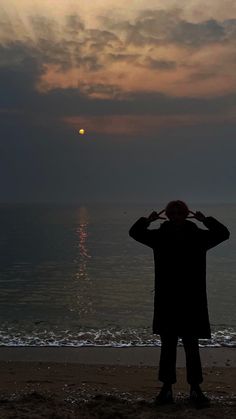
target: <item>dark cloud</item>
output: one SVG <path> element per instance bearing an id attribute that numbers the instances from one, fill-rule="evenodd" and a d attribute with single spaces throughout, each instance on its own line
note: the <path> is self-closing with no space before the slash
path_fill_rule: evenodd
<path id="1" fill-rule="evenodd" d="M 124 62 L 133 63 L 137 63 L 138 59 L 142 58 L 143 57 L 139 54 L 134 54 L 116 53 L 118 54 L 112 53 L 108 53 L 107 56 L 108 60 L 112 62 Z"/>
<path id="2" fill-rule="evenodd" d="M 155 41 L 160 43 L 167 42 L 169 35 L 178 24 L 180 20 L 180 13 L 181 13 L 180 9 L 173 9 L 171 10 L 144 10 L 137 18 L 134 24 L 134 28 L 141 34 L 149 40 Z"/>
<path id="3" fill-rule="evenodd" d="M 49 19 L 49 18 L 45 16 L 35 15 L 34 15 L 29 18 L 30 20 L 31 26 L 35 35 L 35 38 L 40 40 L 44 39 L 47 40 L 51 40 L 56 39 L 56 38 L 60 32 L 60 29 L 58 24 L 55 19 Z"/>
<path id="4" fill-rule="evenodd" d="M 190 22 L 183 19 L 181 8 L 166 10 L 146 10 L 139 14 L 134 22 L 124 21 L 118 22 L 112 22 L 111 18 L 107 18 L 107 24 L 109 28 L 112 28 L 119 33 L 119 30 L 125 37 L 126 43 L 137 45 L 147 45 L 177 44 L 181 46 L 198 47 L 209 44 L 226 41 L 235 38 L 236 28 L 236 19 L 221 21 L 217 21 L 212 19 L 196 23 Z"/>
<path id="5" fill-rule="evenodd" d="M 216 21 L 212 19 L 204 22 L 196 23 L 192 23 L 185 21 L 181 20 L 172 30 L 167 37 L 167 41 L 193 47 L 198 47 L 212 43 L 223 42 L 226 38 L 226 34 L 224 29 L 222 25 Z"/>
<path id="6" fill-rule="evenodd" d="M 201 71 L 195 71 L 190 74 L 187 79 L 189 83 L 190 82 L 196 82 L 205 80 L 212 79 L 216 76 L 216 72 L 214 71 L 207 70 L 203 70 Z"/>
<path id="7" fill-rule="evenodd" d="M 25 49 L 31 49 L 31 57 L 34 53 L 35 59 L 42 64 L 52 64 L 57 66 L 59 71 L 64 72 L 76 66 L 81 67 L 86 71 L 99 71 L 111 62 L 126 62 L 156 70 L 165 71 L 175 69 L 177 65 L 174 61 L 154 58 L 151 51 L 140 54 L 131 54 L 126 51 L 130 43 L 139 47 L 143 45 L 154 46 L 168 44 L 175 44 L 195 48 L 218 42 L 225 42 L 235 38 L 236 30 L 236 19 L 219 22 L 212 20 L 196 23 L 192 23 L 182 19 L 180 8 L 171 10 L 145 10 L 132 22 L 127 21 L 113 22 L 111 18 L 103 18 L 103 29 L 91 29 L 86 27 L 81 17 L 77 14 L 66 16 L 64 26 L 60 27 L 56 21 L 43 16 L 31 16 L 30 21 L 36 40 L 29 42 L 29 38 L 24 41 L 8 45 L 0 59 L 1 63 L 5 61 L 9 63 L 9 59 L 13 61 L 24 59 Z M 2 20 L 6 31 L 13 31 L 12 24 L 6 16 Z M 11 52 L 15 46 L 15 57 Z"/>
<path id="8" fill-rule="evenodd" d="M 37 50 L 29 46 L 17 42 L 11 44 L 7 47 L 0 46 L 0 55 L 1 59 L 0 72 L 0 88 L 1 92 L 0 101 L 0 109 L 18 109 L 38 115 L 44 115 L 61 118 L 62 116 L 79 115 L 94 115 L 131 114 L 135 115 L 152 114 L 158 115 L 191 114 L 202 112 L 206 114 L 223 113 L 231 109 L 235 106 L 236 95 L 234 93 L 213 98 L 201 98 L 173 97 L 156 92 L 144 92 L 140 93 L 136 92 L 125 93 L 117 86 L 108 82 L 106 83 L 82 84 L 82 92 L 79 88 L 55 89 L 41 95 L 36 88 L 38 80 L 43 73 L 42 57 L 37 55 Z M 210 73 L 194 72 L 193 79 L 203 78 L 211 77 Z M 108 97 L 105 99 L 88 99 L 87 94 L 92 94 L 97 95 L 102 94 Z M 168 62 L 161 65 L 171 68 L 173 64 Z"/>
<path id="9" fill-rule="evenodd" d="M 35 57 L 35 50 L 22 44 L 17 42 L 9 45 L 8 47 L 0 46 L 0 88 L 1 92 L 0 101 L 0 106 L 3 108 L 8 108 L 12 107 L 15 108 L 26 109 L 36 102 L 37 102 L 37 95 L 35 91 L 35 85 L 36 81 L 42 72 L 42 65 Z"/>
<path id="10" fill-rule="evenodd" d="M 236 38 L 236 20 L 235 18 L 233 19 L 228 19 L 222 22 L 221 21 L 222 26 L 224 29 L 228 40 L 232 39 L 235 40 Z"/>
<path id="11" fill-rule="evenodd" d="M 103 68 L 104 67 L 101 63 L 98 56 L 94 55 L 85 55 L 81 56 L 77 55 L 74 59 L 74 61 L 76 64 L 76 65 L 80 67 L 81 66 L 88 71 L 98 71 L 98 70 Z"/>
<path id="12" fill-rule="evenodd" d="M 80 17 L 76 14 L 71 15 L 67 16 L 66 15 L 65 21 L 66 19 L 65 27 L 65 31 L 70 33 L 71 34 L 76 35 L 80 35 L 80 33 L 85 31 L 85 27 L 84 23 Z"/>
<path id="13" fill-rule="evenodd" d="M 14 68 L 27 68 L 27 64 L 31 67 L 33 61 L 40 61 L 34 56 L 37 56 L 37 50 L 28 45 L 23 42 L 19 41 L 9 42 L 7 45 L 0 45 L 0 68 L 7 68 L 10 70 Z M 31 77 L 34 77 L 33 73 Z"/>
<path id="14" fill-rule="evenodd" d="M 145 60 L 144 64 L 146 68 L 147 67 L 151 69 L 164 70 L 166 71 L 176 69 L 177 67 L 177 63 L 173 61 L 169 60 L 159 60 L 149 57 Z"/>
<path id="15" fill-rule="evenodd" d="M 121 45 L 120 41 L 117 35 L 116 35 L 111 31 L 95 29 L 88 29 L 87 32 L 88 40 L 92 42 L 92 46 L 93 45 L 99 46 L 103 48 L 110 45 L 111 46 L 112 46 L 114 41 L 116 44 L 116 42 L 120 45 Z"/>
<path id="16" fill-rule="evenodd" d="M 34 46 L 37 57 L 45 64 L 53 64 L 57 65 L 60 71 L 65 71 L 77 65 L 78 67 L 82 66 L 87 71 L 96 71 L 104 67 L 99 58 L 105 54 L 108 47 L 112 50 L 121 46 L 121 43 L 117 35 L 110 31 L 104 30 L 86 28 L 80 16 L 75 15 L 65 16 L 65 23 L 63 27 L 59 26 L 56 21 L 42 16 L 32 16 L 30 21 L 33 31 L 35 34 L 36 42 Z"/>
<path id="17" fill-rule="evenodd" d="M 65 71 L 69 69 L 73 65 L 70 51 L 72 47 L 71 43 L 78 45 L 73 39 L 73 31 L 70 35 L 71 39 L 64 39 L 58 24 L 53 20 L 45 17 L 39 16 L 32 16 L 30 21 L 36 40 L 34 47 L 37 58 L 44 64 L 56 64 L 61 71 Z M 72 19 L 72 17 L 67 17 Z"/>

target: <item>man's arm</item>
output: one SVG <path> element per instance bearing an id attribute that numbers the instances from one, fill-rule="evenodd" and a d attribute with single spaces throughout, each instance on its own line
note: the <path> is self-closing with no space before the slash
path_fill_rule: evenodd
<path id="1" fill-rule="evenodd" d="M 205 217 L 205 219 L 203 223 L 208 229 L 209 230 L 205 232 L 205 241 L 207 250 L 216 246 L 222 242 L 228 239 L 229 239 L 230 233 L 228 229 L 221 223 L 213 217 Z"/>
<path id="2" fill-rule="evenodd" d="M 155 211 L 150 214 L 149 217 L 142 217 L 136 221 L 129 231 L 129 235 L 134 239 L 137 241 L 142 243 L 150 247 L 153 247 L 157 239 L 158 231 L 157 229 L 153 230 L 149 230 L 148 228 L 151 222 L 152 222 L 158 219 L 162 219 L 164 218 L 160 216 L 164 211 L 163 209 L 161 212 L 157 213 Z"/>
<path id="3" fill-rule="evenodd" d="M 207 230 L 201 230 L 201 233 L 207 250 L 216 246 L 229 238 L 230 234 L 229 230 L 221 223 L 213 217 L 205 217 L 202 213 L 198 211 L 194 213 L 190 211 L 198 221 L 200 221 L 209 229 Z"/>

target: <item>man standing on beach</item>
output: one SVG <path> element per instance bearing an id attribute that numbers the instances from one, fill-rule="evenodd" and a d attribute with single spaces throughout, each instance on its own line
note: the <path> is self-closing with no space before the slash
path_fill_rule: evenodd
<path id="1" fill-rule="evenodd" d="M 163 386 L 155 401 L 159 404 L 173 403 L 172 386 L 176 381 L 176 353 L 178 338 L 181 337 L 184 346 L 186 358 L 187 380 L 190 385 L 190 400 L 199 406 L 209 403 L 208 399 L 202 392 L 200 386 L 203 380 L 198 338 L 211 338 L 211 333 L 208 312 L 206 286 L 206 252 L 230 237 L 228 229 L 213 217 L 205 217 L 200 211 L 194 212 L 189 210 L 187 205 L 182 201 L 170 201 L 165 209 L 158 213 L 154 211 L 147 217 L 141 217 L 131 228 L 129 233 L 132 238 L 152 248 L 154 253 L 155 269 L 155 290 L 153 328 L 153 333 L 161 336 L 161 351 L 159 369 L 159 380 L 163 382 Z M 148 228 L 151 223 L 162 218 L 163 212 L 167 216 L 167 220 L 157 229 L 149 230 Z M 207 229 L 201 229 L 194 223 L 186 218 L 194 218 L 203 223 Z"/>

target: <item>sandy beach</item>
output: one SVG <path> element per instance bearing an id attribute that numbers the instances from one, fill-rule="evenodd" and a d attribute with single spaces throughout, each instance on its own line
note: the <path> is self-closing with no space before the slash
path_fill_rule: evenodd
<path id="1" fill-rule="evenodd" d="M 177 382 L 174 387 L 175 404 L 170 406 L 160 407 L 155 406 L 154 401 L 156 395 L 161 387 L 161 383 L 157 381 L 157 373 L 160 348 L 106 348 L 102 347 L 82 348 L 48 348 L 0 347 L 1 378 L 0 385 L 0 419 L 15 418 L 61 418 L 65 419 L 80 418 L 174 418 L 234 418 L 236 414 L 236 353 L 234 348 L 202 348 L 201 353 L 204 375 L 203 389 L 211 400 L 211 404 L 208 408 L 199 410 L 190 405 L 188 398 L 188 387 L 185 374 L 183 349 L 178 347 L 177 374 Z"/>

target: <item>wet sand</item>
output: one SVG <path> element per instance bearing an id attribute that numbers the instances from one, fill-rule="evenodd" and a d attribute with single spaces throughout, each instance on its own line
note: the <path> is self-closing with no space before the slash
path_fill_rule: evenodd
<path id="1" fill-rule="evenodd" d="M 160 348 L 26 348 L 9 348 L 1 347 L 0 354 L 1 378 L 0 383 L 0 419 L 17 418 L 58 418 L 68 419 L 81 418 L 156 418 L 236 418 L 236 350 L 232 348 L 201 348 L 201 354 L 204 376 L 203 389 L 211 399 L 210 408 L 198 410 L 191 406 L 188 400 L 188 386 L 186 382 L 186 376 L 184 354 L 182 348 L 178 348 L 177 373 L 177 382 L 174 386 L 175 403 L 171 406 L 159 407 L 155 406 L 154 401 L 156 395 L 161 387 L 161 383 L 157 381 L 157 374 Z"/>

